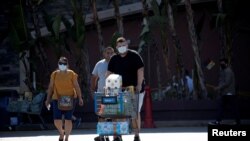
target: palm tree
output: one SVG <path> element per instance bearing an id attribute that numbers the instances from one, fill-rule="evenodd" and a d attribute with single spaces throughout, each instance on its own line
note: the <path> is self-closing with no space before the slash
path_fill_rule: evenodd
<path id="1" fill-rule="evenodd" d="M 151 71 L 150 62 L 151 50 L 150 52 L 151 47 L 156 47 L 157 49 L 155 42 L 153 38 L 149 38 L 152 37 L 152 34 L 149 27 L 149 15 L 148 17 L 149 11 L 149 7 L 147 1 L 148 0 L 142 0 L 143 10 L 142 12 L 143 16 L 142 26 L 142 30 L 140 34 L 140 41 L 138 49 L 138 51 L 140 54 L 145 50 L 143 49 L 147 48 L 147 55 L 148 59 L 147 66 L 147 70 L 148 74 L 147 75 L 147 79 L 150 80 L 150 76 Z M 161 87 L 160 70 L 159 65 L 158 67 L 159 62 L 159 58 L 158 54 L 159 54 L 157 50 L 156 53 L 154 55 L 154 59 L 156 60 L 156 64 L 157 68 L 156 68 L 158 92 L 160 95 Z M 146 85 L 150 85 L 150 81 L 146 82 L 149 83 Z M 157 99 L 160 99 L 160 96 L 159 98 L 157 94 Z"/>
<path id="2" fill-rule="evenodd" d="M 193 20 L 193 12 L 191 6 L 191 1 L 189 0 L 184 0 L 187 13 L 187 18 L 189 30 L 190 38 L 191 38 L 192 46 L 194 53 L 195 66 L 197 70 L 197 74 L 200 88 L 201 88 L 201 93 L 203 97 L 206 97 L 207 95 L 207 91 L 204 82 L 204 75 L 201 66 L 201 61 L 198 46 L 197 37 L 195 28 Z"/>
<path id="3" fill-rule="evenodd" d="M 99 20 L 97 11 L 96 6 L 96 0 L 91 0 L 92 10 L 93 14 L 93 18 L 95 23 L 98 35 L 99 45 L 99 49 L 101 55 L 104 48 L 104 42 L 102 34 L 101 26 Z"/>
<path id="4" fill-rule="evenodd" d="M 120 13 L 119 7 L 118 0 L 112 0 L 114 8 L 114 11 L 117 22 L 118 31 L 121 35 L 122 37 L 124 34 L 123 21 L 122 17 Z"/>
<path id="5" fill-rule="evenodd" d="M 174 43 L 176 56 L 177 70 L 177 78 L 182 88 L 181 87 L 182 91 L 182 92 L 185 96 L 187 93 L 186 88 L 187 86 L 186 81 L 184 81 L 184 86 L 181 82 L 181 79 L 185 80 L 184 78 L 184 67 L 182 57 L 182 53 L 180 41 L 178 37 L 176 32 L 173 13 L 172 6 L 173 3 L 167 2 L 166 1 L 167 9 L 167 15 L 168 19 L 169 29 L 171 33 L 172 39 Z"/>
<path id="6" fill-rule="evenodd" d="M 147 36 L 151 36 L 149 34 L 149 21 L 148 17 L 149 7 L 147 3 L 147 0 L 142 0 L 143 10 L 142 12 L 143 16 L 143 21 L 142 23 L 143 27 L 142 31 L 140 35 L 140 42 L 139 46 L 138 51 L 140 54 L 143 50 L 143 47 L 147 47 L 147 55 L 148 59 L 147 66 L 147 70 L 148 74 L 147 75 L 147 79 L 150 80 L 151 67 L 150 66 L 150 41 L 147 40 L 151 39 Z M 150 85 L 150 81 L 148 81 L 148 85 Z"/>
<path id="7" fill-rule="evenodd" d="M 171 76 L 171 71 L 169 65 L 169 57 L 168 59 L 169 53 L 169 49 L 167 39 L 168 41 L 167 35 L 166 28 L 167 30 L 166 17 L 166 8 L 165 1 L 162 1 L 159 7 L 157 0 L 152 0 L 151 2 L 153 13 L 154 11 L 154 17 L 153 15 L 150 19 L 150 25 L 157 25 L 155 26 L 160 27 L 160 34 L 162 45 L 162 47 L 161 47 L 157 45 L 155 46 L 158 47 L 158 52 L 159 50 L 162 54 L 166 68 L 166 74 L 169 79 Z"/>
<path id="8" fill-rule="evenodd" d="M 31 52 L 35 51 L 33 52 L 39 57 L 42 64 L 43 64 L 44 68 L 45 69 L 43 73 L 48 77 L 49 76 L 50 66 L 48 62 L 48 58 L 42 46 L 42 44 L 41 37 L 42 39 L 40 28 L 39 22 L 40 24 L 39 17 L 39 13 L 38 11 L 43 2 L 43 0 L 26 0 L 27 5 L 31 13 L 32 20 L 34 28 L 36 41 L 36 46 L 35 48 L 30 50 Z"/>
<path id="9" fill-rule="evenodd" d="M 140 36 L 141 41 L 140 42 L 138 52 L 142 51 L 144 47 L 148 47 L 148 57 L 150 57 L 150 52 L 151 47 L 157 48 L 153 50 L 155 51 L 154 59 L 156 60 L 156 69 L 158 89 L 158 94 L 157 98 L 161 101 L 162 86 L 163 88 L 162 81 L 160 67 L 160 61 L 162 56 L 166 67 L 166 71 L 167 77 L 171 77 L 170 73 L 171 73 L 169 66 L 168 51 L 167 37 L 167 33 L 165 32 L 166 28 L 166 24 L 164 12 L 165 8 L 161 9 L 156 0 L 151 1 L 152 9 L 154 13 L 154 16 L 149 18 L 148 14 L 149 10 L 148 4 L 146 0 L 142 0 L 143 10 L 143 28 L 141 33 Z M 161 34 L 162 48 L 158 45 L 153 37 L 151 30 L 154 25 L 158 26 L 159 24 L 160 26 L 161 30 Z M 148 77 L 149 79 L 150 77 L 150 72 L 149 70 Z M 148 67 L 150 71 L 150 63 Z"/>
<path id="10" fill-rule="evenodd" d="M 221 24 L 219 28 L 218 26 L 219 30 L 218 28 L 219 32 L 219 36 L 222 49 L 221 50 L 221 56 L 225 56 L 225 44 L 226 46 L 225 37 L 224 26 L 222 25 Z M 224 16 L 223 12 L 222 1 L 223 0 L 217 0 L 218 12 L 219 12 L 218 16 Z"/>
<path id="11" fill-rule="evenodd" d="M 60 29 L 60 25 L 61 21 L 62 21 L 66 28 L 66 36 L 62 39 L 65 41 L 64 45 L 69 51 L 75 60 L 76 72 L 78 73 L 80 86 L 85 99 L 86 100 L 88 99 L 90 90 L 89 91 L 90 86 L 89 81 L 90 83 L 90 72 L 89 57 L 88 50 L 86 46 L 84 46 L 85 36 L 86 38 L 85 29 L 85 17 L 84 10 L 80 1 L 75 0 L 71 0 L 72 12 L 73 10 L 72 18 L 73 22 L 70 21 L 72 20 L 65 17 L 63 15 L 62 18 L 56 18 L 61 16 L 57 15 L 56 15 L 52 24 L 51 23 L 52 27 L 47 27 L 48 29 L 52 28 L 52 30 L 50 30 L 55 37 L 56 38 L 58 38 L 58 36 L 62 36 L 59 29 Z"/>
<path id="12" fill-rule="evenodd" d="M 76 59 L 76 66 L 80 66 L 78 68 L 79 80 L 81 88 L 84 94 L 86 95 L 83 97 L 87 99 L 89 97 L 90 87 L 90 74 L 89 55 L 88 50 L 86 46 L 84 46 L 85 36 L 86 38 L 85 23 L 85 16 L 83 8 L 79 8 L 76 0 L 71 0 L 71 2 L 73 10 L 73 17 L 74 25 L 70 27 L 66 28 L 71 32 L 72 38 L 76 44 L 76 47 L 73 53 L 73 54 Z"/>
<path id="13" fill-rule="evenodd" d="M 219 31 L 219 35 L 221 44 L 221 57 L 226 57 L 229 61 L 230 65 L 232 62 L 232 45 L 233 39 L 235 32 L 237 35 L 237 30 L 239 29 L 237 24 L 235 24 L 235 18 L 238 17 L 237 12 L 237 8 L 235 8 L 235 4 L 236 6 L 239 2 L 238 1 L 230 0 L 225 1 L 221 0 L 217 0 L 218 9 L 218 13 L 216 15 L 216 27 Z"/>
<path id="14" fill-rule="evenodd" d="M 42 47 L 41 42 L 41 34 L 39 24 L 38 13 L 38 9 L 43 1 L 42 0 L 38 1 L 33 1 L 29 0 L 25 1 L 27 5 L 25 5 L 29 8 L 24 8 L 24 1 L 20 0 L 17 4 L 15 4 L 11 10 L 10 30 L 9 35 L 11 41 L 12 47 L 15 47 L 15 49 L 21 56 L 20 58 L 22 62 L 25 69 L 25 74 L 26 78 L 24 81 L 28 88 L 32 93 L 35 93 L 35 86 L 32 85 L 32 78 L 31 73 L 36 71 L 36 67 L 35 60 L 34 58 L 39 57 L 41 63 L 45 69 L 42 73 L 46 76 L 50 75 L 49 74 L 49 65 L 47 59 L 47 57 Z M 33 25 L 35 29 L 35 39 L 30 35 L 31 30 L 27 27 L 27 23 L 25 15 L 27 15 L 25 12 L 27 9 L 31 11 Z M 28 52 L 29 53 L 29 57 L 27 57 Z"/>

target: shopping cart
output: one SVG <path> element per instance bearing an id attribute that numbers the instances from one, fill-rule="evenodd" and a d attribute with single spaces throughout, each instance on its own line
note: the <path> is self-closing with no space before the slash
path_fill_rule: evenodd
<path id="1" fill-rule="evenodd" d="M 99 134 L 100 139 L 106 141 L 108 140 L 108 136 L 115 135 L 115 136 L 122 135 L 127 135 L 132 133 L 132 119 L 136 118 L 136 117 L 138 113 L 138 96 L 134 94 L 129 91 L 125 90 L 125 91 L 114 94 L 113 92 L 103 92 L 105 93 L 96 92 L 94 98 L 94 102 L 95 112 L 96 114 L 99 118 L 97 125 L 97 134 Z"/>

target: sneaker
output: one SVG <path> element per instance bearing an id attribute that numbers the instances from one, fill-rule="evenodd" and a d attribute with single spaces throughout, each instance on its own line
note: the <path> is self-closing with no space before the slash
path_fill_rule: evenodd
<path id="1" fill-rule="evenodd" d="M 104 141 L 109 141 L 109 137 L 107 136 L 106 136 Z"/>
<path id="2" fill-rule="evenodd" d="M 81 124 L 81 118 L 77 118 L 74 125 L 75 128 L 79 128 Z"/>
<path id="3" fill-rule="evenodd" d="M 134 141 L 140 141 L 140 137 L 138 136 L 134 136 Z"/>
<path id="4" fill-rule="evenodd" d="M 119 135 L 115 137 L 113 141 L 122 141 L 122 137 L 123 136 Z"/>

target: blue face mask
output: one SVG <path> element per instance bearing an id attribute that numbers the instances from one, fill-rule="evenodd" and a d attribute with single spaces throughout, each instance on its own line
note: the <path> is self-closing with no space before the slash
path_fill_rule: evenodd
<path id="1" fill-rule="evenodd" d="M 58 65 L 59 70 L 64 71 L 67 69 L 67 65 Z"/>

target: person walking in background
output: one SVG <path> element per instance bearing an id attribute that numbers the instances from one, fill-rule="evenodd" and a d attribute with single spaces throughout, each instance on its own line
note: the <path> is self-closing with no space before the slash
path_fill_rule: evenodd
<path id="1" fill-rule="evenodd" d="M 135 132 L 134 141 L 140 141 L 139 133 L 141 125 L 140 110 L 142 106 L 145 93 L 144 90 L 144 64 L 142 59 L 140 55 L 135 51 L 128 49 L 128 43 L 124 37 L 121 37 L 117 39 L 116 44 L 116 49 L 118 50 L 118 54 L 114 55 L 110 60 L 108 67 L 107 75 L 106 77 L 113 73 L 118 74 L 122 76 L 122 87 L 134 86 L 136 89 L 136 93 L 140 94 L 139 95 L 138 111 L 138 115 L 134 120 L 133 118 L 133 123 L 135 130 Z M 114 136 L 114 141 L 118 141 L 122 140 L 121 136 Z"/>
<path id="2" fill-rule="evenodd" d="M 58 62 L 58 69 L 52 72 L 50 79 L 48 90 L 47 98 L 44 104 L 48 107 L 50 104 L 52 98 L 52 102 L 53 114 L 54 124 L 58 131 L 60 135 L 59 137 L 59 141 L 68 141 L 70 133 L 71 133 L 72 129 L 72 116 L 73 116 L 74 106 L 72 106 L 73 108 L 68 110 L 60 110 L 58 106 L 60 96 L 69 97 L 73 97 L 77 96 L 78 98 L 79 105 L 81 106 L 83 105 L 83 101 L 80 88 L 78 82 L 77 78 L 78 76 L 74 71 L 69 69 L 68 61 L 66 57 L 60 57 L 59 61 Z M 64 115 L 65 124 L 63 124 L 63 117 Z M 72 103 L 72 100 L 71 102 L 67 101 L 67 102 Z M 63 131 L 63 127 L 64 125 L 64 129 Z M 65 133 L 65 137 L 64 139 L 64 135 Z"/>
<path id="3" fill-rule="evenodd" d="M 96 92 L 104 92 L 105 81 L 106 77 L 105 77 L 108 66 L 110 59 L 114 54 L 114 49 L 111 47 L 107 47 L 103 50 L 103 54 L 102 54 L 104 58 L 97 62 L 92 72 L 91 81 L 91 96 L 93 99 L 93 94 Z M 97 141 L 103 141 L 105 140 L 104 137 L 97 136 L 94 140 Z M 100 119 L 102 118 L 98 117 L 100 121 Z"/>
<path id="4" fill-rule="evenodd" d="M 236 124 L 240 124 L 239 114 L 238 109 L 237 96 L 235 90 L 235 78 L 234 73 L 230 66 L 229 67 L 228 61 L 226 58 L 222 58 L 221 60 L 220 58 L 220 68 L 219 79 L 219 83 L 217 87 L 215 87 L 215 92 L 216 90 L 219 94 L 219 102 L 216 121 L 212 122 L 212 124 L 217 124 L 215 125 L 221 124 L 222 119 L 224 115 L 225 109 L 228 107 L 231 112 L 231 115 L 234 116 L 236 123 Z"/>
<path id="5" fill-rule="evenodd" d="M 105 77 L 108 66 L 108 62 L 109 64 L 110 59 L 114 54 L 114 49 L 111 47 L 106 47 L 103 51 L 103 55 L 104 59 L 102 59 L 96 63 L 96 64 L 92 72 L 91 81 L 91 94 L 94 94 L 95 91 L 100 92 L 104 92 L 105 81 L 106 77 Z"/>

